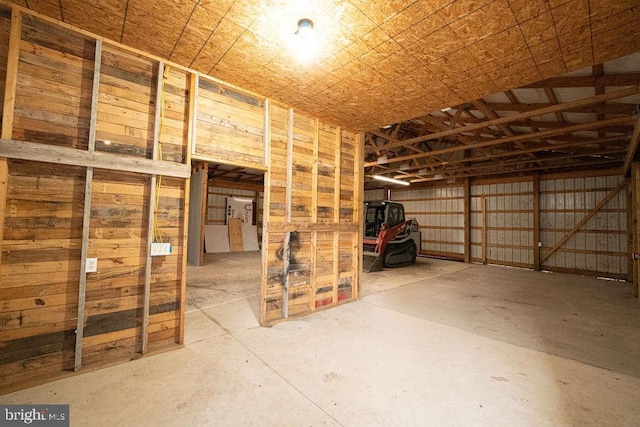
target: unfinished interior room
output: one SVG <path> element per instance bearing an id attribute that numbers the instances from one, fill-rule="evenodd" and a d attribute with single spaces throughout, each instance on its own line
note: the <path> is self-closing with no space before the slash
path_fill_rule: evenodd
<path id="1" fill-rule="evenodd" d="M 640 152 L 640 0 L 154 0 L 0 0 L 0 425 L 24 425 L 27 415 L 63 408 L 65 425 L 531 425 L 640 425 Z"/>

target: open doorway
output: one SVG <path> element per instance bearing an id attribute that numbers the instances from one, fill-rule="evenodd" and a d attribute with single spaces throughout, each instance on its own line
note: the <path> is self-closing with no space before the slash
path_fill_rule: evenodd
<path id="1" fill-rule="evenodd" d="M 204 162 L 194 162 L 190 193 L 189 236 L 186 299 L 186 311 L 201 311 L 209 317 L 220 319 L 224 315 L 244 316 L 243 324 L 254 322 L 258 325 L 261 280 L 262 274 L 262 217 L 264 194 L 264 171 L 229 165 Z"/>

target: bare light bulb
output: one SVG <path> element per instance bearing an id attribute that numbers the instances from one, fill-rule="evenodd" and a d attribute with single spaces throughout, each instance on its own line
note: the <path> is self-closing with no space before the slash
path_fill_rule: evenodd
<path id="1" fill-rule="evenodd" d="M 303 62 L 308 62 L 316 55 L 318 42 L 316 33 L 313 29 L 313 23 L 310 19 L 304 18 L 298 21 L 298 29 L 295 33 L 294 48 L 296 56 Z"/>

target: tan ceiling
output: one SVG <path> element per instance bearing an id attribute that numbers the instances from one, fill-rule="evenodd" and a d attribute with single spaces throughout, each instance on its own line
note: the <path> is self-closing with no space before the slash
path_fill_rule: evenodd
<path id="1" fill-rule="evenodd" d="M 369 129 L 423 115 L 429 112 L 596 64 L 640 50 L 640 0 L 249 0 L 13 0 L 18 4 L 108 38 L 151 53 L 288 104 L 338 124 L 359 129 Z M 299 18 L 311 18 L 320 37 L 320 51 L 312 64 L 302 65 L 292 55 L 290 46 Z"/>

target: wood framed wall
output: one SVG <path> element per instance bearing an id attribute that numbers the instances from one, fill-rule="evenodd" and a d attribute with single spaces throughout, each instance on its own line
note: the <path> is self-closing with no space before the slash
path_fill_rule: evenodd
<path id="1" fill-rule="evenodd" d="M 363 136 L 301 115 L 277 105 L 269 104 L 268 116 L 270 133 L 267 157 L 268 168 L 265 177 L 263 246 L 263 277 L 260 324 L 270 325 L 292 317 L 303 315 L 358 298 L 360 289 L 361 232 L 360 228 L 363 197 L 363 187 L 361 166 L 363 157 Z"/>
<path id="2" fill-rule="evenodd" d="M 176 347 L 183 343 L 191 160 L 212 161 L 264 170 L 268 176 L 264 200 L 264 254 L 262 324 L 266 325 L 359 297 L 360 220 L 362 196 L 362 135 L 328 124 L 184 68 L 16 7 L 0 7 L 0 53 L 0 89 L 2 96 L 2 134 L 0 140 L 0 268 L 0 393 L 51 380 L 61 375 L 131 359 L 150 352 Z M 293 271 L 289 282 L 277 282 L 265 273 L 284 266 L 277 256 L 287 234 L 298 230 L 303 250 L 297 256 L 307 267 L 305 285 Z M 150 257 L 153 241 L 172 243 L 173 251 L 170 256 Z M 86 258 L 98 258 L 98 272 L 85 272 Z M 288 304 L 290 309 L 284 316 L 282 308 Z"/>
<path id="3" fill-rule="evenodd" d="M 468 203 L 465 194 L 466 182 L 437 185 L 416 189 L 392 189 L 392 200 L 402 201 L 409 216 L 417 217 L 422 229 L 422 254 L 478 262 L 631 280 L 633 276 L 630 260 L 633 249 L 629 243 L 629 216 L 633 210 L 626 191 L 628 184 L 619 170 L 574 174 L 552 174 L 503 179 L 470 180 Z M 449 239 L 448 230 L 455 231 L 454 245 Z"/>

